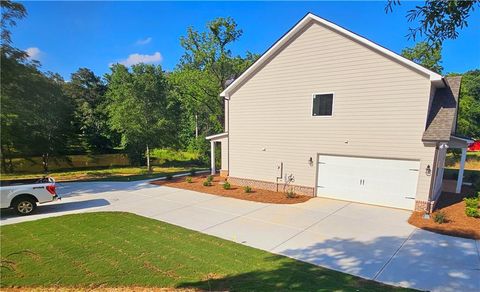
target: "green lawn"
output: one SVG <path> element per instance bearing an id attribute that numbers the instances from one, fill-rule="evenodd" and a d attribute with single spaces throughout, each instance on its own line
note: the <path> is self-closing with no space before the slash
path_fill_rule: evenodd
<path id="1" fill-rule="evenodd" d="M 87 181 L 130 181 L 146 179 L 160 177 L 168 175 L 173 175 L 177 173 L 182 173 L 191 171 L 193 169 L 189 167 L 164 167 L 154 166 L 152 168 L 152 172 L 148 173 L 146 167 L 118 167 L 84 170 L 86 169 L 78 170 L 52 171 L 49 175 L 59 181 L 80 181 L 78 180 Z M 14 174 L 1 174 L 1 180 L 10 180 L 25 179 L 40 178 L 42 174 L 35 173 L 31 174 L 19 173 Z"/>
<path id="2" fill-rule="evenodd" d="M 17 286 L 54 286 L 97 287 L 101 285 L 109 287 L 126 286 L 191 287 L 209 290 L 262 291 L 294 290 L 309 291 L 380 291 L 401 289 L 395 288 L 342 273 L 322 268 L 182 228 L 128 213 L 94 213 L 69 215 L 0 227 L 2 287 Z"/>

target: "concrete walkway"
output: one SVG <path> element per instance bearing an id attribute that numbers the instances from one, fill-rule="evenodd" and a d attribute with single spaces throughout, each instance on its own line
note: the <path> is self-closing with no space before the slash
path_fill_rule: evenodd
<path id="1" fill-rule="evenodd" d="M 94 182 L 59 184 L 59 193 L 64 197 L 62 201 L 41 205 L 34 216 L 18 217 L 9 212 L 3 212 L 1 220 L 2 225 L 73 213 L 100 211 L 127 211 L 261 249 L 332 269 L 390 284 L 435 291 L 480 291 L 480 241 L 445 236 L 418 229 L 406 223 L 411 212 L 320 198 L 314 198 L 305 203 L 290 205 L 277 205 L 251 202 L 161 186 L 150 185 L 146 182 Z"/>

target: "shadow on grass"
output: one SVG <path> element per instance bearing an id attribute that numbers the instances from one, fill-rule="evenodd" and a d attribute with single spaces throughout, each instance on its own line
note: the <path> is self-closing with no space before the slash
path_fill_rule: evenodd
<path id="1" fill-rule="evenodd" d="M 177 288 L 194 288 L 209 291 L 393 291 L 397 288 L 347 274 L 341 273 L 324 268 L 297 261 L 287 260 L 283 257 L 279 256 L 271 256 L 264 259 L 264 261 L 280 261 L 279 267 L 273 270 L 254 270 L 254 271 L 221 277 L 215 274 L 209 274 L 207 279 L 196 282 L 188 282 L 177 285 Z M 404 290 L 399 287 L 398 290 Z"/>
<path id="2" fill-rule="evenodd" d="M 474 265 L 479 261 L 474 241 L 450 237 L 439 238 L 438 235 L 421 233 L 413 236 L 414 240 L 398 253 L 395 260 L 389 261 L 396 251 L 405 241 L 405 236 L 391 236 L 377 237 L 367 241 L 362 241 L 353 239 L 335 238 L 316 243 L 304 248 L 287 248 L 279 253 L 301 261 L 291 261 L 279 256 L 273 255 L 264 259 L 264 261 L 279 261 L 273 265 L 278 267 L 271 270 L 256 270 L 248 272 L 223 276 L 211 274 L 206 280 L 180 283 L 177 287 L 182 288 L 197 288 L 212 291 L 284 291 L 288 290 L 305 291 L 387 291 L 402 290 L 402 288 L 388 286 L 368 279 L 391 283 L 400 283 L 409 287 L 414 287 L 422 289 L 439 289 L 463 291 L 472 291 L 477 289 L 476 280 L 480 272 Z M 462 273 L 452 273 L 458 269 L 462 269 Z M 436 253 L 444 255 L 442 257 L 432 256 Z M 384 268 L 388 261 L 389 268 Z M 360 278 L 351 274 L 367 278 Z"/>

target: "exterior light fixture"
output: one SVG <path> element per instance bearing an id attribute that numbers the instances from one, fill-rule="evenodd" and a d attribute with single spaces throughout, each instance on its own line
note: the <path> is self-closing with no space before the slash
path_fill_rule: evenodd
<path id="1" fill-rule="evenodd" d="M 427 176 L 430 176 L 432 171 L 432 170 L 430 165 L 427 165 L 426 170 L 425 172 Z"/>

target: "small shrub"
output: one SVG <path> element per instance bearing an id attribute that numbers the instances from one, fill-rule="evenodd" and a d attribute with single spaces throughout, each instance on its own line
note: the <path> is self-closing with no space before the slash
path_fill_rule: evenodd
<path id="1" fill-rule="evenodd" d="M 467 207 L 465 210 L 465 212 L 466 216 L 476 218 L 480 218 L 480 212 L 478 208 Z"/>
<path id="2" fill-rule="evenodd" d="M 286 192 L 286 197 L 289 198 L 295 198 L 297 196 L 295 192 L 293 191 L 295 190 L 289 190 L 287 191 Z"/>
<path id="3" fill-rule="evenodd" d="M 212 186 L 212 182 L 207 180 L 206 179 L 203 183 L 203 186 Z"/>
<path id="4" fill-rule="evenodd" d="M 186 177 L 185 180 L 185 182 L 190 183 L 192 183 L 193 182 L 192 177 Z"/>
<path id="5" fill-rule="evenodd" d="M 471 198 L 465 198 L 463 199 L 465 202 L 467 208 L 478 208 L 479 202 L 479 198 L 477 197 L 473 197 Z"/>
<path id="6" fill-rule="evenodd" d="M 212 182 L 214 177 L 212 175 L 208 175 L 210 176 L 207 176 L 207 181 Z"/>
<path id="7" fill-rule="evenodd" d="M 480 202 L 480 196 L 476 196 L 478 197 L 466 198 L 464 198 L 465 206 L 466 204 L 465 214 L 469 217 L 480 218 L 479 204 Z"/>
<path id="8" fill-rule="evenodd" d="M 228 190 L 232 187 L 231 186 L 229 182 L 224 182 L 223 187 L 223 189 Z"/>
<path id="9" fill-rule="evenodd" d="M 440 211 L 437 212 L 433 214 L 433 219 L 435 223 L 442 224 L 447 222 L 447 217 L 445 213 L 446 212 Z"/>
<path id="10" fill-rule="evenodd" d="M 252 193 L 253 190 L 252 189 L 250 186 L 244 186 L 243 189 L 245 193 Z"/>

